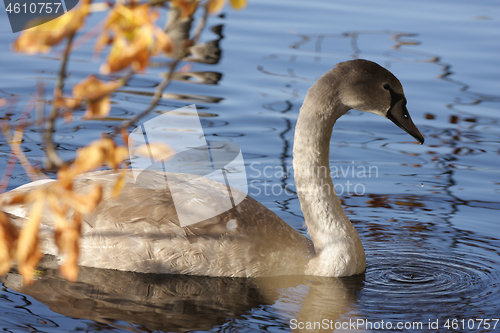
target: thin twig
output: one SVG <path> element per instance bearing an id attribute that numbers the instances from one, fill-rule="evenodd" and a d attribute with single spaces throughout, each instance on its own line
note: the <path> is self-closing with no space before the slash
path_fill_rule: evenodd
<path id="1" fill-rule="evenodd" d="M 10 179 L 11 179 L 17 159 L 15 154 L 11 150 L 4 173 L 4 174 L 0 182 L 0 193 L 3 193 L 7 188 Z"/>
<path id="2" fill-rule="evenodd" d="M 120 133 L 125 129 L 135 124 L 139 120 L 151 112 L 158 104 L 161 99 L 164 90 L 170 83 L 174 73 L 175 69 L 180 61 L 184 58 L 184 52 L 182 52 L 182 55 L 178 57 L 171 63 L 169 72 L 165 75 L 163 80 L 157 87 L 148 108 L 147 108 L 139 114 L 131 119 L 123 122 L 120 126 L 116 127 L 114 131 L 111 133 L 110 138 Z"/>
<path id="3" fill-rule="evenodd" d="M 138 115 L 131 119 L 123 122 L 120 126 L 116 127 L 114 131 L 109 135 L 112 137 L 120 133 L 124 130 L 135 124 L 139 120 L 147 115 L 157 106 L 163 95 L 163 92 L 167 87 L 170 83 L 174 74 L 176 68 L 180 62 L 186 58 L 189 54 L 188 48 L 186 48 L 179 53 L 172 63 L 170 63 L 170 69 L 168 73 L 164 75 L 164 79 L 162 81 L 157 87 L 150 103 L 148 107 Z M 204 13 L 202 18 L 197 26 L 195 30 L 194 36 L 192 40 L 192 45 L 196 45 L 199 39 L 207 20 L 208 16 L 208 3 L 205 3 L 203 7 L 204 9 Z"/>
<path id="4" fill-rule="evenodd" d="M 59 156 L 56 151 L 54 147 L 53 138 L 53 133 L 55 130 L 55 120 L 57 119 L 58 113 L 57 107 L 55 99 L 54 99 L 48 119 L 46 121 L 46 127 L 44 133 L 44 140 L 46 151 L 47 158 L 46 165 L 47 168 L 58 168 L 62 166 L 63 160 Z M 66 75 L 66 69 L 72 44 L 75 34 L 73 33 L 68 36 L 67 44 L 63 56 L 57 84 L 55 89 L 62 91 L 63 86 Z"/>
<path id="5" fill-rule="evenodd" d="M 202 32 L 206 24 L 206 23 L 208 16 L 208 2 L 205 2 L 203 6 L 204 11 L 203 16 L 196 27 L 193 39 L 193 45 L 196 45 L 198 42 Z"/>
<path id="6" fill-rule="evenodd" d="M 23 129 L 16 129 L 14 132 L 14 136 L 12 136 L 10 128 L 7 123 L 4 123 L 2 127 L 4 137 L 6 138 L 11 148 L 11 151 L 15 156 L 25 170 L 28 175 L 32 181 L 38 180 L 39 178 L 37 172 L 31 165 L 28 159 L 22 150 L 21 145 L 23 133 Z"/>

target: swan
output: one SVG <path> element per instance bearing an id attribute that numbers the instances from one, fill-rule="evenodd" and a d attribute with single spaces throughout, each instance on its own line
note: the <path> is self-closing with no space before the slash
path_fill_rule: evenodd
<path id="1" fill-rule="evenodd" d="M 113 199 L 111 192 L 118 173 L 114 171 L 99 171 L 83 174 L 75 180 L 74 189 L 85 194 L 97 181 L 103 188 L 103 199 L 94 211 L 83 219 L 79 265 L 91 267 L 148 273 L 161 273 L 235 277 L 258 277 L 288 275 L 309 275 L 331 277 L 349 276 L 364 272 L 366 264 L 364 249 L 358 233 L 346 215 L 334 190 L 329 167 L 329 144 L 335 122 L 351 108 L 380 115 L 392 121 L 422 144 L 424 138 L 412 121 L 406 107 L 406 101 L 401 83 L 391 72 L 371 61 L 359 59 L 340 63 L 320 77 L 308 91 L 300 111 L 295 130 L 293 160 L 296 188 L 310 239 L 291 227 L 270 210 L 248 196 L 235 207 L 213 218 L 189 225 L 182 225 L 177 217 L 170 191 L 165 189 L 164 174 L 154 171 L 142 172 L 148 181 L 149 187 L 137 186 L 131 170 L 127 172 L 125 184 L 119 196 Z M 193 201 L 202 202 L 209 209 L 217 204 L 226 185 L 201 177 L 190 185 L 178 187 L 187 202 Z M 44 253 L 57 255 L 57 249 L 53 241 L 51 219 L 49 215 L 42 221 L 41 246 Z M 16 226 L 23 226 L 29 207 L 21 206 L 12 207 L 4 206 L 4 210 Z M 38 186 L 51 186 L 51 181 L 27 184 L 1 195 L 0 202 L 20 191 L 29 191 Z M 168 174 L 170 185 L 173 179 L 182 185 L 195 176 L 184 174 Z M 242 195 L 235 189 L 231 189 L 234 194 Z"/>

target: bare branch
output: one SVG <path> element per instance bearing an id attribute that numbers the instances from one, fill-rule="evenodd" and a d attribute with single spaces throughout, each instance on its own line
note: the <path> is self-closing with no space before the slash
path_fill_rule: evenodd
<path id="1" fill-rule="evenodd" d="M 63 160 L 59 156 L 56 151 L 54 147 L 53 138 L 53 133 L 55 129 L 54 123 L 58 116 L 57 106 L 54 99 L 48 119 L 46 119 L 46 127 L 44 133 L 44 141 L 46 149 L 47 160 L 46 161 L 46 168 L 58 168 L 62 166 Z M 73 40 L 76 33 L 73 33 L 68 36 L 67 44 L 63 56 L 57 84 L 55 89 L 62 90 L 66 76 L 66 69 Z"/>

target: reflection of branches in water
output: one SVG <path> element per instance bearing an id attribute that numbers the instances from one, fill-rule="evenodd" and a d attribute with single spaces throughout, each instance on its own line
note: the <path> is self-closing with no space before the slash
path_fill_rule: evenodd
<path id="1" fill-rule="evenodd" d="M 477 92 L 470 90 L 470 84 L 454 79 L 452 65 L 443 61 L 441 56 L 415 49 L 421 42 L 415 33 L 401 32 L 385 30 L 381 31 L 353 31 L 336 34 L 299 34 L 295 36 L 299 39 L 288 47 L 298 51 L 289 57 L 288 62 L 294 64 L 299 57 L 312 57 L 317 63 L 324 56 L 332 56 L 324 51 L 325 45 L 335 39 L 350 39 L 351 58 L 359 58 L 362 53 L 362 48 L 359 44 L 360 37 L 366 35 L 388 35 L 395 42 L 391 50 L 386 50 L 383 54 L 386 58 L 384 65 L 389 68 L 393 62 L 409 62 L 434 64 L 440 67 L 438 78 L 448 83 L 458 86 L 458 91 L 472 96 L 472 102 L 465 102 L 458 98 L 446 105 L 448 109 L 466 115 L 462 120 L 470 122 L 472 127 L 479 123 L 475 116 L 458 109 L 459 106 L 468 105 L 475 105 L 485 102 L 500 102 L 500 97 Z M 458 133 L 454 136 L 459 138 L 450 144 L 453 153 L 438 158 L 447 180 L 443 190 L 453 203 L 445 219 L 451 228 L 452 224 L 449 220 L 458 210 L 460 205 L 473 206 L 490 206 L 491 202 L 463 200 L 454 195 L 451 188 L 456 184 L 453 178 L 453 166 L 448 162 L 457 160 L 454 155 L 468 155 L 477 153 L 479 149 L 473 149 L 456 145 L 463 133 Z M 283 142 L 283 148 L 280 157 L 282 170 L 288 170 L 287 166 L 291 160 L 289 139 L 284 135 L 291 131 L 289 118 L 284 117 L 285 129 L 279 136 Z M 274 72 L 261 65 L 257 68 L 263 74 L 310 82 L 314 79 L 301 77 L 295 74 L 294 68 L 287 68 L 285 73 Z M 297 196 L 278 202 L 283 211 L 294 214 L 287 209 L 291 200 L 295 200 Z M 289 177 L 284 177 L 280 182 L 283 189 L 288 190 L 291 186 Z M 457 123 L 462 117 L 452 115 L 449 123 Z M 284 102 L 290 105 L 297 96 L 294 96 Z M 426 114 L 426 119 L 435 119 L 434 115 Z M 279 58 L 279 55 L 270 55 L 267 59 Z M 309 50 L 306 50 L 307 46 L 311 46 Z M 290 110 L 279 111 L 284 113 Z M 408 55 L 412 56 L 409 60 Z"/>
<path id="2" fill-rule="evenodd" d="M 451 70 L 452 65 L 442 61 L 440 56 L 430 53 L 407 48 L 420 45 L 420 41 L 415 39 L 418 35 L 414 33 L 392 31 L 388 30 L 374 31 L 367 30 L 365 31 L 350 31 L 337 34 L 298 34 L 299 41 L 291 44 L 290 48 L 301 51 L 308 43 L 314 43 L 314 57 L 317 62 L 323 56 L 328 54 L 322 52 L 325 43 L 332 39 L 350 39 L 350 46 L 352 51 L 351 58 L 358 59 L 363 50 L 359 45 L 359 37 L 365 35 L 389 35 L 395 43 L 392 48 L 394 50 L 384 52 L 384 55 L 390 59 L 384 62 L 387 68 L 393 62 L 409 61 L 403 58 L 402 54 L 409 54 L 417 56 L 421 59 L 410 60 L 413 62 L 420 62 L 433 63 L 441 67 L 441 74 L 437 77 L 445 81 L 460 86 L 459 91 L 473 95 L 477 98 L 471 103 L 466 103 L 456 102 L 448 104 L 447 107 L 451 109 L 456 105 L 471 105 L 485 101 L 500 102 L 500 96 L 493 96 L 470 91 L 470 85 L 450 77 L 455 73 Z M 263 68 L 263 66 L 259 66 L 258 70 L 265 74 L 270 75 L 286 77 L 308 81 L 313 79 L 300 77 L 296 76 L 292 68 L 287 69 L 287 74 L 274 73 Z M 291 55 L 289 62 L 295 63 L 297 55 Z"/>
<path id="3" fill-rule="evenodd" d="M 449 83 L 454 84 L 459 86 L 458 91 L 474 96 L 473 101 L 469 103 L 465 103 L 458 99 L 454 102 L 447 104 L 446 108 L 462 113 L 467 113 L 459 110 L 455 107 L 458 105 L 476 105 L 485 101 L 492 102 L 500 102 L 500 96 L 489 95 L 478 92 L 470 91 L 470 85 L 464 82 L 454 79 L 451 77 L 454 73 L 452 70 L 452 65 L 441 60 L 441 56 L 425 52 L 414 50 L 399 50 L 400 47 L 404 45 L 418 45 L 420 42 L 405 41 L 401 41 L 401 37 L 416 37 L 416 34 L 397 34 L 392 37 L 399 43 L 394 46 L 394 49 L 404 53 L 416 55 L 424 57 L 424 60 L 418 60 L 415 62 L 426 62 L 433 63 L 441 67 L 442 74 L 438 75 L 438 78 Z M 405 61 L 402 59 L 395 57 L 395 60 L 400 61 Z M 390 52 L 385 55 L 391 56 Z"/>
<path id="4" fill-rule="evenodd" d="M 258 67 L 257 65 L 257 70 L 264 74 L 272 76 L 288 77 L 291 78 L 298 79 L 306 81 L 313 81 L 312 79 L 303 77 L 299 77 L 294 73 L 293 69 L 287 69 L 288 74 L 283 74 L 273 73 L 266 70 L 265 70 L 263 66 L 259 65 Z"/>

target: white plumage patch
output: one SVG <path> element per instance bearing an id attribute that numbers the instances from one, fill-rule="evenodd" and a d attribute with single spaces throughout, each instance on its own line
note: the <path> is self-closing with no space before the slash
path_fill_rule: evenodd
<path id="1" fill-rule="evenodd" d="M 229 220 L 226 224 L 226 227 L 228 231 L 229 231 L 233 230 L 237 228 L 237 221 L 234 219 Z"/>

